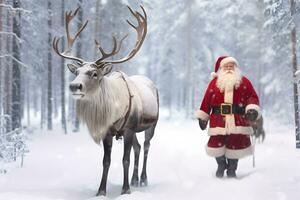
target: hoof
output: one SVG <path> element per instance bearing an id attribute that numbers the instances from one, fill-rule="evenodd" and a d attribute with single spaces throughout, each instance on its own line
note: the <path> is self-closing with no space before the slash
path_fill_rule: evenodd
<path id="1" fill-rule="evenodd" d="M 131 194 L 130 188 L 126 189 L 122 189 L 121 194 L 121 195 L 126 194 Z"/>
<path id="2" fill-rule="evenodd" d="M 143 187 L 148 186 L 148 182 L 146 178 L 145 180 L 141 180 L 140 182 L 140 186 Z"/>
<path id="3" fill-rule="evenodd" d="M 138 187 L 139 185 L 139 181 L 138 177 L 134 177 L 136 178 L 132 177 L 130 185 L 134 187 Z"/>
<path id="4" fill-rule="evenodd" d="M 147 175 L 144 173 L 142 173 L 140 180 L 140 185 L 141 187 L 145 186 L 149 186 L 148 185 Z"/>
<path id="5" fill-rule="evenodd" d="M 106 191 L 102 190 L 99 190 L 96 195 L 97 196 L 106 196 Z"/>

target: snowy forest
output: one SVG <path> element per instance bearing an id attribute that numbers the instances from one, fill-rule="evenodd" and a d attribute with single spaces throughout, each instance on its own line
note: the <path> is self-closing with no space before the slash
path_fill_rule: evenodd
<path id="1" fill-rule="evenodd" d="M 84 125 L 80 123 L 75 113 L 75 101 L 69 91 L 69 84 L 75 77 L 67 68 L 69 61 L 61 58 L 53 51 L 52 42 L 55 36 L 65 36 L 64 12 L 80 7 L 78 16 L 71 26 L 73 32 L 87 20 L 88 24 L 75 43 L 72 54 L 85 60 L 94 60 L 100 56 L 94 41 L 98 39 L 105 50 L 111 50 L 113 34 L 119 40 L 128 33 L 118 56 L 126 55 L 134 45 L 136 34 L 125 20 L 135 21 L 125 5 L 129 5 L 135 10 L 141 11 L 140 4 L 145 8 L 148 18 L 148 32 L 142 47 L 135 57 L 128 62 L 113 66 L 113 71 L 120 70 L 129 75 L 145 75 L 155 83 L 159 92 L 162 124 L 182 120 L 194 123 L 195 129 L 200 132 L 194 114 L 199 107 L 207 85 L 210 81 L 216 59 L 221 55 L 230 55 L 238 60 L 241 70 L 252 82 L 258 94 L 263 115 L 266 119 L 266 128 L 271 127 L 268 122 L 274 125 L 270 130 L 289 130 L 292 140 L 288 142 L 290 149 L 296 149 L 296 139 L 300 148 L 299 125 L 298 109 L 299 105 L 298 94 L 300 76 L 298 62 L 299 56 L 300 0 L 162 0 L 158 1 L 144 0 L 0 0 L 0 185 L 5 184 L 10 174 L 19 174 L 12 176 L 26 179 L 31 177 L 15 171 L 14 167 L 19 168 L 26 167 L 27 157 L 30 164 L 30 155 L 37 148 L 33 142 L 50 135 L 52 143 L 42 143 L 46 146 L 50 145 L 65 146 L 61 141 L 54 141 L 53 135 L 61 135 L 68 138 L 76 137 L 75 144 L 80 145 L 80 139 L 91 140 L 85 136 L 78 138 L 80 134 L 89 136 Z M 88 191 L 81 193 L 78 189 L 72 196 L 60 191 L 51 196 L 44 187 L 42 196 L 35 195 L 14 196 L 14 192 L 27 190 L 22 188 L 25 184 L 16 189 L 11 186 L 0 190 L 0 199 L 85 199 L 92 198 L 98 183 L 98 179 L 87 183 Z M 133 195 L 137 199 L 165 199 L 170 197 L 162 195 L 154 197 L 141 189 Z M 74 176 L 85 171 L 75 182 L 80 182 L 91 168 L 87 167 L 76 171 Z M 117 181 L 110 186 L 115 193 L 109 198 L 116 198 L 120 188 L 114 189 L 114 184 L 121 184 L 120 177 L 116 176 Z M 266 193 L 260 199 L 283 199 L 278 196 L 272 196 L 270 187 L 270 195 Z M 183 189 L 193 195 L 191 183 L 186 181 Z M 187 196 L 180 194 L 174 199 L 197 199 L 195 195 Z M 296 199 L 296 192 L 291 188 L 288 193 L 287 199 Z M 100 156 L 92 153 L 98 159 L 94 159 L 95 165 L 100 169 Z M 299 167 L 296 178 L 290 180 L 300 185 Z M 40 161 L 33 159 L 31 163 L 43 162 L 48 158 L 43 157 Z M 117 162 L 112 170 L 121 168 L 121 164 Z M 62 40 L 61 50 L 66 48 L 66 41 Z M 162 191 L 153 185 L 151 191 Z M 278 138 L 278 145 L 287 145 Z M 171 177 L 167 171 L 158 173 Z M 165 165 L 177 165 L 172 160 Z M 176 140 L 176 144 L 181 153 L 180 143 Z M 299 166 L 299 150 L 297 156 L 298 164 L 293 166 Z M 187 158 L 199 155 L 191 153 Z M 161 129 L 167 131 L 169 124 Z M 174 154 L 168 153 L 172 158 L 176 158 Z M 32 188 L 40 184 L 34 182 Z M 152 166 L 156 171 L 160 167 Z M 207 179 L 209 183 L 213 184 L 212 180 Z M 174 137 L 169 133 L 168 138 Z M 264 157 L 257 159 L 263 161 Z M 249 183 L 256 184 L 254 180 Z M 170 187 L 165 188 L 170 192 Z M 58 148 L 53 146 L 49 149 Z M 285 129 L 280 126 L 289 127 Z"/>

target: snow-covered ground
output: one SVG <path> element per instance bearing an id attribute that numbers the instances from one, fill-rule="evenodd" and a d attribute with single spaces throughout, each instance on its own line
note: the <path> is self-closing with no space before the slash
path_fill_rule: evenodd
<path id="1" fill-rule="evenodd" d="M 195 199 L 224 200 L 295 200 L 300 198 L 300 150 L 295 150 L 295 138 L 292 126 L 281 125 L 269 119 L 265 126 L 267 134 L 265 142 L 261 144 L 256 144 L 256 167 L 252 168 L 252 156 L 239 161 L 238 179 L 217 179 L 214 175 L 216 168 L 215 160 L 205 154 L 204 146 L 208 138 L 206 132 L 200 131 L 196 120 L 161 120 L 157 127 L 156 134 L 152 140 L 149 154 L 148 171 L 149 186 L 141 188 L 131 188 L 132 194 L 120 196 L 123 176 L 122 165 L 123 143 L 118 141 L 114 140 L 112 159 L 107 188 L 107 197 L 95 197 L 100 181 L 102 170 L 102 158 L 103 154 L 102 147 L 97 146 L 88 135 L 87 131 L 83 130 L 79 133 L 72 133 L 65 135 L 59 131 L 47 132 L 36 131 L 34 135 L 30 136 L 29 146 L 30 152 L 25 158 L 24 167 L 11 167 L 7 169 L 7 173 L 0 173 L 0 200 L 65 200 L 126 199 L 160 200 L 173 199 L 171 200 L 184 199 L 191 200 Z M 139 141 L 143 139 L 143 134 L 139 134 Z"/>

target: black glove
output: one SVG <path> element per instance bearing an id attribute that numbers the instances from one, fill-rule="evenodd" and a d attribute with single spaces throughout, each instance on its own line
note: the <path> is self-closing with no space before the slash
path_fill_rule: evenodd
<path id="1" fill-rule="evenodd" d="M 205 130 L 207 126 L 207 122 L 209 122 L 204 120 L 198 119 L 199 121 L 199 125 L 201 129 L 201 130 Z"/>
<path id="2" fill-rule="evenodd" d="M 245 116 L 247 120 L 251 121 L 255 121 L 256 120 L 258 116 L 258 112 L 257 111 L 253 109 L 249 109 L 246 113 Z"/>

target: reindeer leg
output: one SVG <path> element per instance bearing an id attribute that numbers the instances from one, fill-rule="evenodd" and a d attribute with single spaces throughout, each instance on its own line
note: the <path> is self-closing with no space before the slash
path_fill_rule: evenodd
<path id="1" fill-rule="evenodd" d="M 152 138 L 154 134 L 154 130 L 155 130 L 156 125 L 155 123 L 152 127 L 148 128 L 145 132 L 144 151 L 144 156 L 143 167 L 141 175 L 140 186 L 147 186 L 148 184 L 146 168 L 147 166 L 147 161 L 148 153 L 150 145 L 150 141 Z"/>
<path id="2" fill-rule="evenodd" d="M 136 135 L 137 134 L 134 134 L 133 139 L 134 158 L 135 158 L 134 164 L 134 168 L 132 177 L 131 182 L 131 186 L 133 186 L 138 187 L 139 181 L 138 172 L 139 162 L 139 158 L 141 146 L 138 141 Z"/>
<path id="3" fill-rule="evenodd" d="M 97 196 L 104 196 L 106 195 L 106 191 L 107 179 L 109 169 L 111 161 L 111 157 L 112 143 L 112 135 L 108 133 L 104 139 L 103 142 L 104 149 L 103 166 L 103 170 L 101 182 L 100 186 L 97 193 Z"/>
<path id="4" fill-rule="evenodd" d="M 123 163 L 123 170 L 124 174 L 123 185 L 121 194 L 129 194 L 131 193 L 129 185 L 128 176 L 129 170 L 130 158 L 130 154 L 132 146 L 133 141 L 133 137 L 135 133 L 133 131 L 129 130 L 124 133 L 124 146 Z"/>

